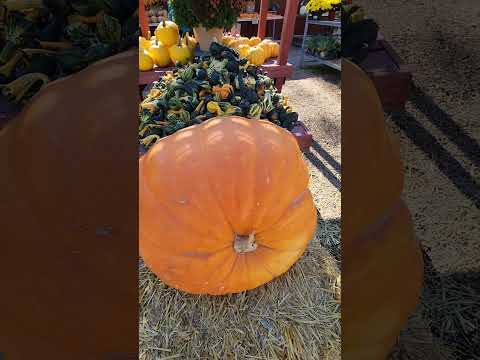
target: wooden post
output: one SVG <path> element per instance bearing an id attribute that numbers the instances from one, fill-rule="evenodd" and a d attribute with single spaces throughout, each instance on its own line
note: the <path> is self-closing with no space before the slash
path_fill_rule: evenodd
<path id="1" fill-rule="evenodd" d="M 261 38 L 263 40 L 266 34 L 267 18 L 269 0 L 261 0 L 260 6 L 259 17 L 257 36 Z"/>
<path id="2" fill-rule="evenodd" d="M 288 52 L 291 45 L 293 39 L 295 23 L 299 1 L 300 0 L 287 0 L 285 11 L 280 44 L 280 48 L 279 55 L 277 61 L 278 65 L 282 66 L 287 64 L 288 58 Z M 285 81 L 285 78 L 278 78 L 276 84 L 276 85 L 280 92 Z"/>
<path id="3" fill-rule="evenodd" d="M 141 33 L 143 37 L 147 38 L 149 29 L 148 19 L 147 19 L 145 7 L 144 0 L 139 0 L 139 21 L 141 29 Z"/>

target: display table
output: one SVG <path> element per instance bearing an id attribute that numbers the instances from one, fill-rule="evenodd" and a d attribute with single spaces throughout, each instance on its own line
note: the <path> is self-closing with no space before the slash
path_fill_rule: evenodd
<path id="1" fill-rule="evenodd" d="M 288 78 L 292 76 L 293 72 L 293 66 L 290 62 L 285 65 L 278 65 L 276 59 L 271 59 L 261 66 L 261 68 L 267 75 L 273 79 L 284 78 Z M 158 68 L 151 71 L 139 72 L 139 85 L 142 86 L 146 85 L 158 80 L 168 71 L 173 71 L 176 67 L 169 67 L 167 68 Z M 278 90 L 281 91 L 281 85 L 279 88 L 277 85 Z"/>
<path id="2" fill-rule="evenodd" d="M 237 34 L 241 34 L 241 24 L 242 22 L 246 22 L 254 24 L 258 24 L 259 22 L 259 15 L 258 13 L 254 13 L 252 14 L 241 14 L 241 15 L 237 20 L 237 22 L 234 28 L 234 32 Z M 284 17 L 281 15 L 268 13 L 266 19 L 268 21 L 273 21 L 273 26 L 272 39 L 275 40 L 275 36 L 276 22 L 278 20 L 283 20 Z"/>
<path id="3" fill-rule="evenodd" d="M 368 56 L 359 65 L 369 76 L 372 80 L 377 90 L 383 106 L 386 111 L 403 109 L 405 104 L 409 97 L 412 79 L 412 75 L 410 70 L 401 60 L 395 51 L 385 39 L 379 33 L 376 43 L 370 47 Z"/>

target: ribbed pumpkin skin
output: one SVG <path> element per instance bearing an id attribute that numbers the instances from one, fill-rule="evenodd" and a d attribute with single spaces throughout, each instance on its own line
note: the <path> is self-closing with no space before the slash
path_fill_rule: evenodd
<path id="1" fill-rule="evenodd" d="M 342 84 L 342 112 L 342 360 L 385 360 L 406 322 L 418 303 L 423 281 L 423 258 L 414 233 L 410 213 L 401 199 L 403 184 L 403 174 L 398 143 L 386 127 L 382 107 L 374 86 L 368 77 L 360 68 L 345 59 L 342 63 L 342 76 L 346 77 Z"/>
<path id="2" fill-rule="evenodd" d="M 73 75 L 51 82 L 36 95 L 15 118 L 0 131 L 0 188 L 2 192 L 0 199 L 0 221 L 2 249 L 2 291 L 16 295 L 15 309 L 10 309 L 12 299 L 5 296 L 0 297 L 0 308 L 5 309 L 1 316 L 0 349 L 18 359 L 37 357 L 32 353 L 49 354 L 50 359 L 95 358 L 107 353 L 122 351 L 127 353 L 137 351 L 130 340 L 135 334 L 126 315 L 135 305 L 136 294 L 135 249 L 138 211 L 135 206 L 125 208 L 126 204 L 135 204 L 137 197 L 137 179 L 131 172 L 135 171 L 137 142 L 130 135 L 138 129 L 135 123 L 139 99 L 138 92 L 134 86 L 138 80 L 138 71 L 135 67 L 137 49 L 104 59 Z M 117 136 L 112 136 L 112 131 L 118 131 Z M 45 332 L 45 323 L 50 328 Z M 29 347 L 23 346 L 27 340 Z"/>
<path id="3" fill-rule="evenodd" d="M 159 141 L 139 160 L 139 205 L 140 253 L 148 267 L 163 281 L 171 286 L 189 293 L 219 295 L 239 292 L 255 288 L 286 272 L 304 252 L 315 231 L 317 218 L 313 200 L 308 188 L 309 175 L 295 139 L 289 132 L 265 121 L 253 121 L 238 117 L 213 118 L 202 124 L 185 129 Z M 235 235 L 247 235 L 254 232 L 258 248 L 252 252 L 240 254 L 234 250 Z"/>

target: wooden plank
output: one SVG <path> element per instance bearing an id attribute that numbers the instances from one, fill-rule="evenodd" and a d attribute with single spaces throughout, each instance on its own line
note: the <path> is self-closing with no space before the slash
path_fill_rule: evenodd
<path id="1" fill-rule="evenodd" d="M 283 24 L 282 29 L 282 34 L 280 44 L 280 52 L 278 60 L 278 65 L 283 65 L 287 64 L 288 56 L 288 52 L 292 42 L 295 23 L 299 1 L 300 0 L 287 0 Z"/>
<path id="2" fill-rule="evenodd" d="M 267 18 L 267 14 L 268 10 L 269 0 L 261 0 L 260 7 L 258 30 L 257 36 L 261 38 L 262 40 L 265 36 L 266 32 Z"/>
<path id="3" fill-rule="evenodd" d="M 146 38 L 148 33 L 149 27 L 147 18 L 146 13 L 145 7 L 144 0 L 139 0 L 139 19 L 141 30 L 142 36 Z"/>
<path id="4" fill-rule="evenodd" d="M 396 110 L 401 110 L 404 106 L 410 95 L 412 78 L 412 75 L 407 66 L 404 65 L 398 55 L 388 42 L 379 34 L 377 42 L 370 49 L 368 56 L 360 65 L 372 80 L 377 90 L 385 111 Z"/>
<path id="5" fill-rule="evenodd" d="M 260 68 L 267 73 L 271 78 L 287 77 L 288 78 L 293 75 L 294 68 L 292 64 L 288 63 L 284 65 L 279 65 L 276 59 L 271 59 L 267 62 Z M 150 71 L 139 72 L 139 85 L 146 85 L 158 80 L 168 71 L 171 71 L 175 69 L 174 67 L 169 67 L 167 68 L 161 68 Z"/>

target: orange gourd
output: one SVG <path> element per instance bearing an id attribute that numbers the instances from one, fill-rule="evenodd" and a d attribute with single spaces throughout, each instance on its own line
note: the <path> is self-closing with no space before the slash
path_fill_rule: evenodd
<path id="1" fill-rule="evenodd" d="M 308 186 L 309 174 L 295 138 L 287 131 L 267 121 L 252 121 L 238 116 L 214 118 L 203 123 L 179 131 L 158 141 L 139 161 L 139 237 L 140 253 L 148 267 L 166 284 L 189 293 L 219 295 L 253 289 L 286 272 L 304 252 L 316 229 L 316 210 Z"/>
<path id="2" fill-rule="evenodd" d="M 410 214 L 401 198 L 403 175 L 398 142 L 385 126 L 383 110 L 375 87 L 364 71 L 345 59 L 342 64 L 342 92 L 342 122 L 342 360 L 385 360 L 410 315 L 418 304 L 423 278 L 423 260 L 419 245 L 416 240 Z"/>

